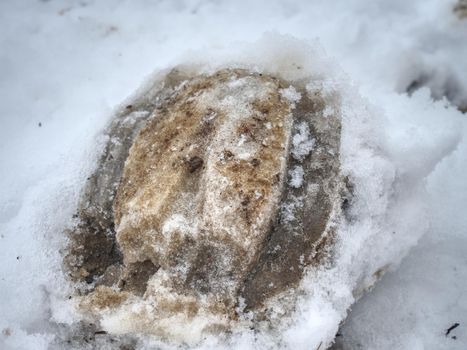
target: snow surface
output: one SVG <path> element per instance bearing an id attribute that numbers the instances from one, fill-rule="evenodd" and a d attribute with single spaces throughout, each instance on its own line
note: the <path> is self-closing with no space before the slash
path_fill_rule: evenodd
<path id="1" fill-rule="evenodd" d="M 290 178 L 289 181 L 289 185 L 295 188 L 298 188 L 302 186 L 303 182 L 304 171 L 302 166 L 296 166 L 290 170 L 289 173 Z"/>
<path id="2" fill-rule="evenodd" d="M 336 347 L 347 349 L 465 349 L 467 341 L 467 220 L 465 212 L 467 197 L 467 118 L 448 102 L 464 108 L 467 98 L 467 20 L 461 21 L 452 12 L 454 1 L 425 0 L 403 1 L 225 1 L 31 1 L 4 1 L 0 3 L 0 257 L 0 349 L 46 349 L 57 334 L 58 324 L 72 323 L 77 318 L 66 298 L 71 291 L 62 274 L 60 249 L 64 246 L 63 228 L 70 226 L 80 191 L 103 142 L 100 135 L 116 107 L 155 71 L 210 53 L 211 57 L 239 51 L 240 41 L 253 43 L 248 50 L 251 60 L 273 53 L 275 34 L 266 34 L 263 45 L 257 46 L 255 42 L 270 30 L 304 40 L 329 61 L 334 61 L 360 89 L 349 93 L 349 101 L 365 101 L 351 113 L 360 114 L 359 124 L 345 124 L 343 143 L 349 148 L 370 145 L 376 152 L 357 155 L 372 160 L 347 170 L 376 179 L 365 184 L 366 198 L 354 208 L 359 213 L 392 217 L 379 227 L 384 234 L 375 236 L 372 226 L 354 227 L 354 240 L 347 241 L 350 255 L 340 257 L 352 262 L 355 270 L 336 270 L 336 275 L 311 281 L 309 285 L 316 285 L 316 297 L 323 302 L 331 292 L 333 303 L 302 301 L 291 328 L 283 335 L 287 345 L 301 349 L 331 340 L 352 296 L 345 275 L 390 260 L 389 271 L 371 292 L 354 305 L 340 331 Z M 236 339 L 236 348 L 252 347 L 251 333 Z M 408 96 L 405 92 L 415 80 L 423 87 Z M 342 80 L 326 82 L 325 89 L 341 88 Z M 272 70 L 280 70 L 281 57 L 271 57 Z M 318 61 L 307 63 L 325 74 L 327 67 Z M 296 53 L 296 44 L 283 47 L 283 55 Z M 444 331 L 456 322 L 461 324 L 447 338 Z M 398 263 L 412 245 L 412 250 L 398 267 Z M 391 201 L 402 205 L 394 208 L 389 205 Z M 361 281 L 366 286 L 374 281 Z"/>

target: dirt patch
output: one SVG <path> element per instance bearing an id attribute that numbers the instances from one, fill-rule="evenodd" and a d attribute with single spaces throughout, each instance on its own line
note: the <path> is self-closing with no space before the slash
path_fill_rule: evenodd
<path id="1" fill-rule="evenodd" d="M 461 19 L 463 19 L 467 18 L 467 1 L 465 0 L 459 0 L 453 9 L 454 13 Z"/>

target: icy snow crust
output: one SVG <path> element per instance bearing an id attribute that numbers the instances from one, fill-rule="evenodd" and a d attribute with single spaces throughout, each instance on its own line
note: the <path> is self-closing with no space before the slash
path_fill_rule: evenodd
<path id="1" fill-rule="evenodd" d="M 465 268 L 451 275 L 439 266 L 457 267 L 466 258 L 461 244 L 466 241 L 458 228 L 465 228 L 465 220 L 456 212 L 465 202 L 465 183 L 459 175 L 465 173 L 465 125 L 459 113 L 444 101 L 432 103 L 429 90 L 421 90 L 408 97 L 392 93 L 393 81 L 382 74 L 378 77 L 386 87 L 364 94 L 371 97 L 371 107 L 338 77 L 328 78 L 329 69 L 319 64 L 307 66 L 315 72 L 323 72 L 311 84 L 342 93 L 342 138 L 341 161 L 345 170 L 354 178 L 355 194 L 350 225 L 340 228 L 336 263 L 328 268 L 311 273 L 303 284 L 304 296 L 293 317 L 287 318 L 282 332 L 257 334 L 242 329 L 226 342 L 215 338 L 206 339 L 201 347 L 251 348 L 257 346 L 280 347 L 323 347 L 330 342 L 348 307 L 364 289 L 355 286 L 368 286 L 385 270 L 398 262 L 429 224 L 424 206 L 429 206 L 437 221 L 433 232 L 404 264 L 401 275 L 392 274 L 390 279 L 377 287 L 377 293 L 357 310 L 357 321 L 352 321 L 347 330 L 355 332 L 353 342 L 380 348 L 423 348 L 425 339 L 436 339 L 438 348 L 446 346 L 444 331 L 434 336 L 432 325 L 443 329 L 450 325 L 451 320 L 441 299 L 455 299 L 449 309 L 462 309 L 462 294 L 457 295 L 465 278 Z M 84 334 L 94 337 L 93 329 L 88 333 L 70 324 L 80 320 L 67 299 L 72 292 L 61 273 L 59 248 L 65 247 L 65 241 L 52 232 L 63 232 L 63 228 L 74 226 L 68 220 L 73 214 L 86 178 L 107 140 L 95 139 L 94 130 L 103 128 L 101 119 L 95 117 L 96 124 L 89 131 L 82 121 L 78 130 L 86 130 L 74 149 L 63 150 L 67 158 L 82 158 L 82 144 L 89 150 L 83 162 L 64 170 L 55 176 L 52 168 L 39 184 L 27 184 L 33 188 L 24 199 L 24 203 L 8 202 L 2 206 L 2 243 L 6 256 L 2 269 L 1 289 L 4 301 L 1 306 L 0 327 L 2 331 L 1 345 L 8 349 L 43 348 L 91 348 L 82 339 Z M 435 57 L 428 57 L 424 47 L 408 52 L 412 59 L 408 66 L 396 63 L 388 71 L 401 79 L 397 87 L 402 92 L 422 70 L 432 78 L 428 84 L 437 97 L 443 97 L 452 73 L 441 70 L 452 57 L 463 57 L 465 46 L 454 44 L 462 34 L 462 26 L 438 22 L 433 30 L 422 31 L 423 25 L 431 26 L 431 9 L 439 19 L 441 5 L 431 5 L 425 12 L 430 20 L 417 17 L 415 34 L 410 40 L 431 38 L 431 34 L 446 31 L 450 40 L 442 39 L 433 46 L 448 48 Z M 262 63 L 270 64 L 287 76 L 296 70 L 285 62 L 279 70 L 284 48 L 295 47 L 285 61 L 291 63 L 290 57 L 303 57 L 303 45 L 275 37 L 253 47 L 278 56 L 277 60 Z M 419 297 L 434 285 L 444 293 L 429 293 L 432 315 L 441 317 L 426 326 L 413 324 L 428 315 L 423 310 L 400 322 L 403 332 L 393 320 L 384 319 L 387 314 L 394 315 L 394 309 L 419 310 L 422 304 Z M 441 257 L 433 268 L 433 279 L 426 278 L 426 290 L 418 285 L 417 276 L 426 273 L 422 265 L 434 264 L 423 251 L 437 252 Z M 346 41 L 361 35 L 371 43 L 372 36 L 356 25 L 344 34 Z M 139 348 L 170 347 L 151 339 L 127 342 Z M 108 338 L 95 336 L 96 347 L 113 349 L 115 344 Z M 389 300 L 398 295 L 397 308 L 389 302 L 375 309 L 381 299 Z M 313 61 L 322 57 L 319 49 L 304 54 Z M 462 106 L 462 88 L 455 91 L 452 100 Z M 457 77 L 462 77 L 463 63 L 451 68 Z M 396 2 L 388 6 L 392 16 L 402 8 Z M 429 196 L 425 195 L 423 179 L 432 174 L 428 180 Z M 421 291 L 406 305 L 407 295 L 416 291 Z M 358 60 L 359 66 L 378 71 L 378 64 L 369 67 Z M 248 58 L 253 67 L 262 55 Z M 388 47 L 398 55 L 402 49 L 389 44 Z M 361 69 L 353 67 L 352 74 L 364 76 Z M 87 111 L 91 114 L 101 106 L 96 103 Z M 76 336 L 69 346 L 64 340 L 71 335 Z M 21 247 L 22 256 L 16 259 L 16 247 Z M 343 50 L 332 49 L 349 57 L 346 46 Z M 388 37 L 381 45 L 392 43 L 394 38 Z M 346 67 L 352 67 L 353 55 L 346 63 Z M 443 235 L 447 231 L 452 232 L 450 241 Z M 404 35 L 411 31 L 404 27 L 400 30 Z M 449 12 L 442 10 L 441 14 L 449 19 Z M 415 70 L 411 70 L 420 61 L 424 62 Z M 448 274 L 449 280 L 436 278 Z M 23 268 L 15 268 L 17 259 Z M 413 23 L 403 16 L 403 23 Z M 374 35 L 381 35 L 380 26 Z M 420 4 L 414 4 L 412 9 L 418 9 Z M 274 45 L 284 45 L 276 51 Z M 396 32 L 398 42 L 402 33 Z M 404 74 L 404 66 L 410 74 Z"/>

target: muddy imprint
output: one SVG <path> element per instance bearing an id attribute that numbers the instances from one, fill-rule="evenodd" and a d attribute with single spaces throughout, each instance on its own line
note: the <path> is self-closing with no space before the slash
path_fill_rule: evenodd
<path id="1" fill-rule="evenodd" d="M 284 294 L 292 295 L 307 270 L 329 259 L 332 251 L 333 233 L 350 201 L 348 186 L 339 172 L 340 122 L 338 96 L 324 98 L 320 90 L 307 90 L 302 82 L 291 83 L 278 78 L 241 69 L 224 69 L 212 74 L 198 75 L 176 68 L 165 76 L 158 87 L 150 89 L 119 112 L 106 132 L 108 141 L 95 171 L 89 179 L 77 215 L 78 224 L 69 234 L 71 242 L 64 261 L 71 278 L 75 282 L 81 310 L 103 324 L 110 333 L 147 333 L 181 340 L 208 332 L 218 333 L 227 330 L 248 311 L 253 321 L 268 321 L 268 308 Z M 194 326 L 189 332 L 181 326 L 177 328 L 176 323 Z M 285 309 L 294 307 L 283 304 Z"/>

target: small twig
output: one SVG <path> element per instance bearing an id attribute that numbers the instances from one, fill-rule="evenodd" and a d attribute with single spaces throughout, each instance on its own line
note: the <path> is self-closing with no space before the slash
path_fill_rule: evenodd
<path id="1" fill-rule="evenodd" d="M 446 330 L 445 336 L 448 336 L 452 330 L 453 330 L 459 326 L 461 324 L 457 323 L 454 323 L 453 325 Z"/>

